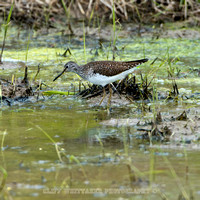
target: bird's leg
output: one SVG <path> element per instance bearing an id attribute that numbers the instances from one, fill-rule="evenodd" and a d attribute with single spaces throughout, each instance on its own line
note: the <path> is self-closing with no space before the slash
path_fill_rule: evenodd
<path id="1" fill-rule="evenodd" d="M 110 93 L 107 105 L 108 108 L 111 103 L 112 89 L 110 85 L 113 83 L 109 84 L 109 93 Z"/>
<path id="2" fill-rule="evenodd" d="M 121 99 L 121 97 L 119 93 L 115 87 L 112 83 L 110 83 L 115 92 L 117 93 L 120 99 Z"/>
<path id="3" fill-rule="evenodd" d="M 120 83 L 128 77 L 128 74 L 127 76 L 119 81 L 116 87 L 117 89 L 119 87 Z"/>
<path id="4" fill-rule="evenodd" d="M 119 80 L 119 81 L 116 87 L 117 89 L 118 87 L 122 81 L 124 79 Z"/>
<path id="5" fill-rule="evenodd" d="M 99 106 L 100 106 L 104 99 L 106 95 L 105 88 L 104 86 L 103 89 L 103 96 L 99 104 Z"/>

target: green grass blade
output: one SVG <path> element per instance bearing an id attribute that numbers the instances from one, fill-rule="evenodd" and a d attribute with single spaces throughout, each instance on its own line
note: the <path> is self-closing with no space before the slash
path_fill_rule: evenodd
<path id="1" fill-rule="evenodd" d="M 3 133 L 3 135 L 1 145 L 1 149 L 3 152 L 3 146 L 5 138 L 6 133 L 7 135 L 6 129 Z"/>
<path id="2" fill-rule="evenodd" d="M 65 13 L 68 19 L 69 15 L 69 12 L 68 11 L 65 3 L 64 0 L 61 0 L 61 2 L 63 6 Z"/>
<path id="3" fill-rule="evenodd" d="M 10 20 L 14 6 L 14 1 L 13 1 L 10 9 L 9 14 L 7 18 L 6 24 L 3 26 L 5 26 L 4 33 L 3 42 L 1 51 L 0 56 L 0 65 L 2 62 L 2 57 L 5 45 L 5 42 L 7 34 L 8 27 L 10 23 Z"/>
<path id="4" fill-rule="evenodd" d="M 7 24 L 9 24 L 12 13 L 14 6 L 14 1 L 13 1 L 11 6 L 7 20 Z"/>
<path id="5" fill-rule="evenodd" d="M 83 21 L 83 34 L 84 48 L 84 54 L 85 64 L 87 61 L 86 54 L 86 50 L 85 37 L 85 25 Z"/>
<path id="6" fill-rule="evenodd" d="M 30 41 L 30 32 L 29 34 L 27 44 L 26 52 L 25 59 L 26 64 L 27 63 L 28 57 L 28 53 Z"/>
<path id="7" fill-rule="evenodd" d="M 0 171 L 1 171 L 3 175 L 2 182 L 0 184 L 0 194 L 3 189 L 6 183 L 7 176 L 7 172 L 4 168 L 0 166 Z"/>
<path id="8" fill-rule="evenodd" d="M 59 91 L 55 91 L 51 90 L 53 91 L 45 91 L 41 93 L 44 95 L 75 95 L 75 93 L 73 92 L 69 92 Z"/>
<path id="9" fill-rule="evenodd" d="M 50 135 L 39 126 L 37 125 L 34 126 L 41 131 L 54 145 L 55 146 L 56 152 L 61 163 L 63 163 L 63 161 L 61 157 L 61 152 L 60 148 Z"/>
<path id="10" fill-rule="evenodd" d="M 80 162 L 75 156 L 71 155 L 69 159 L 71 163 L 73 161 L 77 163 L 81 169 L 83 175 L 87 180 L 87 175 L 81 163 Z"/>
<path id="11" fill-rule="evenodd" d="M 184 198 L 184 199 L 188 200 L 190 199 L 189 196 L 186 191 L 179 178 L 178 175 L 177 175 L 175 170 L 166 156 L 163 156 L 163 158 L 165 162 L 169 168 L 169 169 L 171 173 L 171 174 L 176 182 L 178 187 L 180 190 Z M 160 151 L 162 152 L 161 149 Z"/>
<path id="12" fill-rule="evenodd" d="M 114 1 L 113 3 L 112 11 L 113 23 L 113 48 L 115 46 L 116 40 L 115 34 L 116 32 L 116 23 L 115 19 L 116 21 L 115 10 Z"/>
<path id="13" fill-rule="evenodd" d="M 0 83 L 0 104 L 2 105 L 3 102 L 2 97 L 2 85 Z"/>

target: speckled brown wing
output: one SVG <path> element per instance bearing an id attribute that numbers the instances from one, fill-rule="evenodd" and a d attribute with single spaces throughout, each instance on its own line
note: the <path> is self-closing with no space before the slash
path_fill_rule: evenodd
<path id="1" fill-rule="evenodd" d="M 124 71 L 128 70 L 141 64 L 148 61 L 148 59 L 140 59 L 142 60 L 129 61 L 125 62 L 111 61 L 99 61 L 91 62 L 84 66 L 82 67 L 92 68 L 94 73 L 98 73 L 102 75 L 111 76 L 113 76 L 123 72 Z"/>

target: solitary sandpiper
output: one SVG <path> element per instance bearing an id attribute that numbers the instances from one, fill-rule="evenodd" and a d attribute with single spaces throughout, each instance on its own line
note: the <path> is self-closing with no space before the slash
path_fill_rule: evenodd
<path id="1" fill-rule="evenodd" d="M 73 72 L 77 74 L 84 79 L 94 84 L 103 86 L 104 90 L 104 94 L 102 99 L 100 103 L 101 104 L 105 96 L 105 90 L 104 86 L 108 84 L 111 84 L 116 81 L 124 79 L 128 74 L 132 73 L 136 70 L 136 66 L 137 66 L 148 61 L 148 59 L 140 59 L 142 60 L 128 61 L 123 62 L 119 61 L 98 61 L 90 62 L 84 65 L 79 65 L 74 62 L 70 61 L 64 65 L 64 70 L 52 81 L 54 81 L 59 77 L 66 71 Z"/>

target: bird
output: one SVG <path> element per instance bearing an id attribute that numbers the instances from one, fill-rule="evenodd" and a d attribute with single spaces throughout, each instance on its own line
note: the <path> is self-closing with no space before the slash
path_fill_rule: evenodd
<path id="1" fill-rule="evenodd" d="M 112 83 L 118 80 L 122 80 L 128 76 L 128 74 L 132 73 L 137 69 L 136 67 L 141 64 L 146 62 L 149 60 L 147 58 L 143 59 L 130 61 L 94 61 L 83 65 L 79 65 L 76 63 L 72 61 L 67 62 L 64 66 L 64 70 L 57 76 L 55 77 L 53 81 L 54 81 L 62 75 L 65 71 L 72 72 L 76 73 L 77 74 L 82 78 L 96 85 L 101 85 L 103 88 L 103 97 L 101 101 L 100 102 L 100 106 L 105 96 L 105 87 L 108 83 L 109 84 L 109 88 L 110 94 L 111 95 L 110 83 L 113 87 L 114 87 Z"/>

